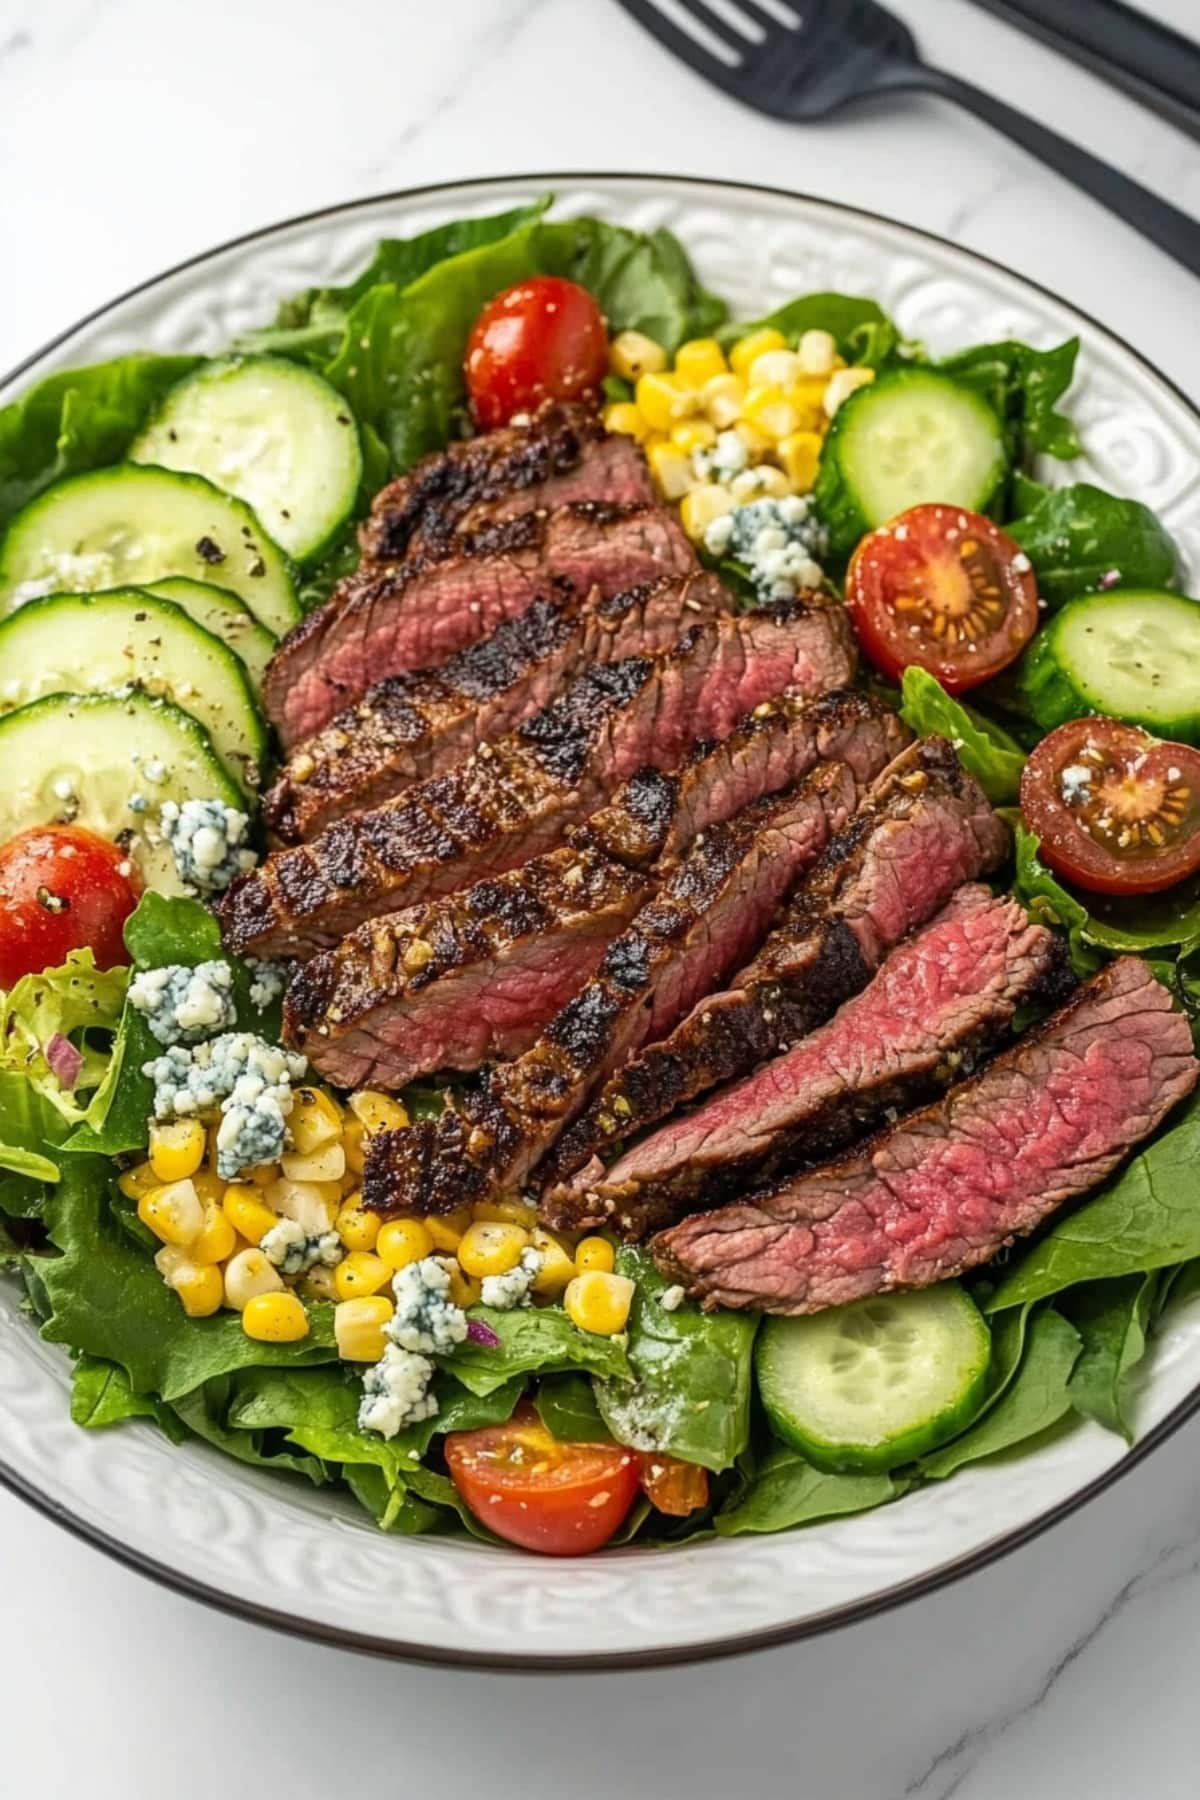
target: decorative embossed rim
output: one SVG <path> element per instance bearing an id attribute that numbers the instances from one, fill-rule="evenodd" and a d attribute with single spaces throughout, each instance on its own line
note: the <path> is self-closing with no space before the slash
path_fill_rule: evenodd
<path id="1" fill-rule="evenodd" d="M 668 1666 L 742 1654 L 810 1637 L 869 1618 L 947 1585 L 1032 1541 L 1116 1482 L 1200 1410 L 1200 1382 L 1109 1467 L 1033 1517 L 972 1550 L 889 1587 L 791 1622 L 655 1649 L 554 1654 L 474 1651 L 366 1635 L 242 1598 L 179 1571 L 70 1510 L 0 1459 L 0 1482 L 51 1519 L 119 1561 L 163 1585 L 247 1621 L 339 1647 L 404 1661 L 498 1671 L 596 1671 Z M 391 204 L 409 204 L 468 189 L 565 188 L 583 184 L 655 184 L 665 190 L 702 190 L 796 202 L 834 217 L 882 226 L 1006 277 L 1070 314 L 1151 377 L 1200 425 L 1200 411 L 1174 382 L 1106 326 L 1039 283 L 986 256 L 932 233 L 871 211 L 764 185 L 641 173 L 584 171 L 509 175 L 425 185 L 322 208 L 237 237 L 146 280 L 72 324 L 0 379 L 3 389 L 93 323 L 164 282 L 238 248 L 266 242 L 293 229 Z"/>

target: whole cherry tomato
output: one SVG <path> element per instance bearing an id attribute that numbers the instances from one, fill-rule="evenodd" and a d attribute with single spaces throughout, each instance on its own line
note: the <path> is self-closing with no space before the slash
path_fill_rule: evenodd
<path id="1" fill-rule="evenodd" d="M 504 425 L 516 414 L 536 409 L 545 399 L 572 400 L 598 393 L 607 368 L 607 334 L 603 315 L 591 294 L 577 284 L 559 277 L 538 275 L 499 293 L 481 310 L 470 335 L 465 361 L 466 382 L 475 419 L 484 430 Z"/>

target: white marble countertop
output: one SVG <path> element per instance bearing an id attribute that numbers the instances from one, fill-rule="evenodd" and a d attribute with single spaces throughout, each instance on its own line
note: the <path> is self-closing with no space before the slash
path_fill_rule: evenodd
<path id="1" fill-rule="evenodd" d="M 906 1609 L 824 1639 L 720 1665 L 634 1676 L 489 1677 L 389 1666 L 270 1635 L 190 1604 L 115 1566 L 0 1492 L 0 1704 L 5 1792 L 127 1800 L 323 1794 L 348 1786 L 371 1794 L 479 1792 L 501 1796 L 706 1800 L 741 1792 L 829 1800 L 1060 1800 L 1078 1792 L 1106 1800 L 1195 1800 L 1200 1762 L 1200 1421 L 1088 1508 L 996 1567 Z M 657 51 L 609 0 L 339 0 L 210 0 L 194 8 L 157 0 L 0 0 L 0 367 L 8 367 L 88 309 L 170 264 L 261 223 L 366 193 L 479 173 L 604 167 L 758 179 L 863 205 L 942 232 L 1030 274 L 1115 327 L 1193 394 L 1200 390 L 1197 283 L 989 130 L 941 102 L 907 99 L 806 131 L 765 121 L 706 90 Z M 960 0 L 901 0 L 929 57 L 1023 105 L 1190 210 L 1200 214 L 1200 145 Z M 1196 0 L 1144 0 L 1176 25 L 1196 24 Z"/>

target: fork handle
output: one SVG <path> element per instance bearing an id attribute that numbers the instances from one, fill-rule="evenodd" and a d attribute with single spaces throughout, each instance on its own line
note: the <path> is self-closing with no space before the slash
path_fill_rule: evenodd
<path id="1" fill-rule="evenodd" d="M 1192 272 L 1200 276 L 1200 222 L 1068 139 L 985 91 L 944 71 L 923 67 L 921 85 L 946 98 L 952 99 L 1021 145 L 1033 155 L 1103 203 Z"/>

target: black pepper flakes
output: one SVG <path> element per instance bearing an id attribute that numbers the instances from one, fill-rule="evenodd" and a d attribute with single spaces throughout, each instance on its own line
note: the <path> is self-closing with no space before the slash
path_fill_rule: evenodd
<path id="1" fill-rule="evenodd" d="M 266 574 L 266 566 L 264 561 L 260 555 L 249 567 L 247 572 L 250 577 L 259 578 Z"/>
<path id="2" fill-rule="evenodd" d="M 225 553 L 214 541 L 211 537 L 202 536 L 195 545 L 196 552 L 208 565 L 216 565 L 222 563 L 225 559 Z"/>

